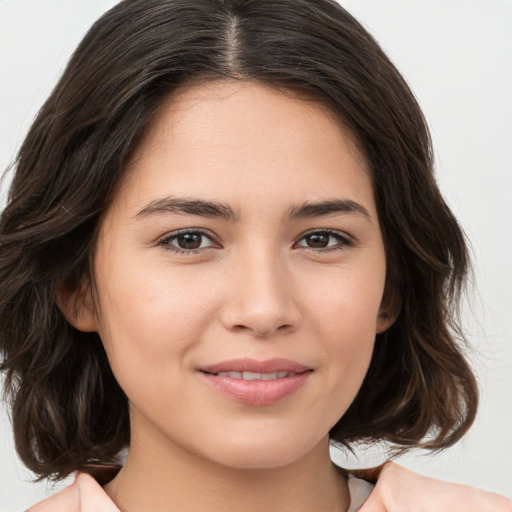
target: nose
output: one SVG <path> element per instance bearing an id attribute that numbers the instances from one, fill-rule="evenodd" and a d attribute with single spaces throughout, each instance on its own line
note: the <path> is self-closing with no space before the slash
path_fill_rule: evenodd
<path id="1" fill-rule="evenodd" d="M 295 331 L 300 324 L 301 318 L 290 270 L 286 268 L 286 264 L 276 255 L 272 253 L 253 252 L 231 267 L 228 278 L 229 283 L 227 292 L 229 296 L 224 303 L 221 314 L 221 321 L 226 329 L 236 332 L 244 332 L 256 337 L 268 337 L 279 333 L 283 334 Z"/>

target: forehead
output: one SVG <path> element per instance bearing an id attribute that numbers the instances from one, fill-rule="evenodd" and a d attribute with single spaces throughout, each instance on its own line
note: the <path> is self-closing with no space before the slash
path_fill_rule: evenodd
<path id="1" fill-rule="evenodd" d="M 241 202 L 248 195 L 267 195 L 278 190 L 284 198 L 284 193 L 304 196 L 307 186 L 311 194 L 324 198 L 331 195 L 334 183 L 358 193 L 365 187 L 371 191 L 372 185 L 364 160 L 351 134 L 325 105 L 301 94 L 249 82 L 218 81 L 177 90 L 164 102 L 144 136 L 128 166 L 122 190 L 131 196 L 130 201 L 137 203 L 155 193 L 157 189 L 182 196 L 200 193 L 209 194 L 222 201 L 236 199 Z M 300 202 L 304 197 L 296 197 L 295 201 Z"/>

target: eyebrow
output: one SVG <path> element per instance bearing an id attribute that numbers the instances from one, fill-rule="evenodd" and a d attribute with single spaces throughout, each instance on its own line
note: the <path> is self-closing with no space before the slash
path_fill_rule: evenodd
<path id="1" fill-rule="evenodd" d="M 164 198 L 158 199 L 151 202 L 139 212 L 135 217 L 142 218 L 152 215 L 166 213 L 193 215 L 205 217 L 215 217 L 233 221 L 238 220 L 238 214 L 229 205 L 217 202 L 201 200 L 197 199 L 179 198 L 170 196 Z"/>
<path id="2" fill-rule="evenodd" d="M 332 215 L 341 213 L 344 214 L 354 214 L 361 215 L 371 221 L 371 215 L 365 207 L 355 201 L 348 199 L 334 199 L 330 200 L 317 202 L 306 202 L 301 205 L 291 207 L 289 211 L 290 218 L 294 220 Z"/>
<path id="3" fill-rule="evenodd" d="M 153 215 L 168 213 L 174 214 L 193 215 L 235 221 L 239 220 L 239 214 L 230 206 L 226 204 L 218 202 L 191 198 L 181 198 L 169 196 L 152 201 L 134 216 L 138 218 L 144 218 Z M 290 207 L 288 211 L 288 217 L 292 220 L 297 220 L 331 215 L 336 214 L 354 214 L 361 215 L 370 220 L 371 216 L 366 208 L 360 204 L 350 199 L 334 199 L 325 201 L 313 202 L 307 201 L 300 205 Z"/>

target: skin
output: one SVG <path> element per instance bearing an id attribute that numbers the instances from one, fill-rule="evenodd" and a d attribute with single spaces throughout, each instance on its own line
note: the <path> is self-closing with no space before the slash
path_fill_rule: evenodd
<path id="1" fill-rule="evenodd" d="M 95 254 L 95 291 L 77 309 L 64 305 L 70 320 L 78 329 L 100 333 L 114 373 L 130 402 L 131 434 L 130 454 L 123 470 L 105 489 L 122 511 L 175 510 L 192 511 L 212 510 L 346 511 L 349 501 L 345 477 L 330 463 L 328 431 L 346 411 L 358 391 L 370 362 L 376 333 L 385 330 L 392 321 L 381 311 L 386 262 L 371 180 L 363 160 L 347 131 L 318 103 L 255 84 L 221 81 L 176 92 L 162 108 L 130 164 L 123 182 L 102 221 Z M 207 385 L 201 368 L 238 357 L 265 360 L 277 357 L 300 362 L 310 370 L 302 386 L 290 395 L 270 405 L 240 403 Z M 221 203 L 230 216 L 185 212 L 169 206 L 169 198 Z M 303 205 L 342 201 L 342 211 L 304 213 Z M 176 231 L 185 229 L 199 247 L 183 251 L 183 240 Z"/>
<path id="2" fill-rule="evenodd" d="M 384 465 L 375 488 L 358 512 L 401 512 L 405 510 L 412 512 L 452 512 L 456 511 L 473 512 L 512 512 L 512 501 L 502 496 L 464 485 L 450 483 L 422 476 L 408 470 L 401 466 L 389 462 Z M 112 502 L 104 491 L 92 477 L 79 472 L 74 483 L 65 489 L 30 508 L 27 512 L 120 512 L 119 508 Z"/>
<path id="3" fill-rule="evenodd" d="M 96 254 L 97 295 L 90 295 L 76 307 L 78 298 L 60 293 L 60 304 L 69 321 L 82 330 L 100 332 L 114 370 L 130 401 L 133 440 L 126 466 L 104 490 L 88 475 L 79 473 L 73 485 L 30 508 L 30 512 L 117 512 L 143 510 L 323 510 L 346 510 L 348 501 L 345 478 L 330 464 L 326 433 L 353 397 L 368 364 L 375 333 L 391 323 L 379 309 L 386 267 L 370 182 L 361 159 L 349 137 L 320 106 L 250 84 L 218 83 L 178 93 L 168 102 L 141 145 L 114 202 L 103 221 Z M 195 374 L 197 364 L 234 354 L 265 358 L 268 354 L 306 359 L 315 369 L 304 390 L 276 405 L 261 407 L 235 404 L 200 385 Z M 360 512 L 435 511 L 512 512 L 512 502 L 504 497 L 465 486 L 423 477 L 389 462 L 382 469 L 376 486 Z M 164 213 L 139 217 L 137 213 L 163 195 L 179 193 L 199 198 L 223 200 L 241 215 L 237 222 L 195 216 Z M 302 201 L 315 201 L 338 196 L 359 201 L 368 211 L 370 220 L 353 215 L 318 216 L 291 222 L 285 208 Z M 177 228 L 202 226 L 216 234 L 219 246 L 197 255 L 176 255 L 156 242 Z M 357 238 L 358 243 L 335 252 L 306 252 L 302 233 L 319 227 L 340 230 Z"/>

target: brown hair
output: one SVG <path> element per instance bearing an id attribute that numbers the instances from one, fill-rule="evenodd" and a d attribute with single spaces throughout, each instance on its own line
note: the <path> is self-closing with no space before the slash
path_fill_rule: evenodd
<path id="1" fill-rule="evenodd" d="M 461 352 L 463 338 L 457 325 L 457 307 L 468 264 L 464 236 L 435 184 L 429 133 L 421 111 L 405 81 L 374 40 L 351 15 L 332 0 L 125 0 L 105 14 L 88 32 L 71 59 L 58 84 L 39 113 L 20 150 L 6 208 L 0 219 L 0 347 L 12 409 L 16 447 L 24 463 L 39 475 L 61 477 L 95 462 L 110 463 L 130 440 L 127 398 L 113 377 L 98 334 L 80 332 L 68 324 L 56 304 L 55 290 L 60 286 L 72 290 L 92 281 L 91 257 L 100 218 L 117 187 L 130 156 L 163 100 L 176 88 L 201 80 L 244 79 L 307 94 L 327 104 L 354 136 L 371 172 L 386 249 L 388 270 L 384 302 L 388 314 L 397 319 L 389 330 L 378 336 L 370 368 L 356 400 L 330 432 L 331 438 L 347 446 L 356 441 L 384 440 L 403 448 L 418 446 L 436 450 L 454 443 L 467 431 L 475 416 L 477 397 L 475 380 Z"/>

